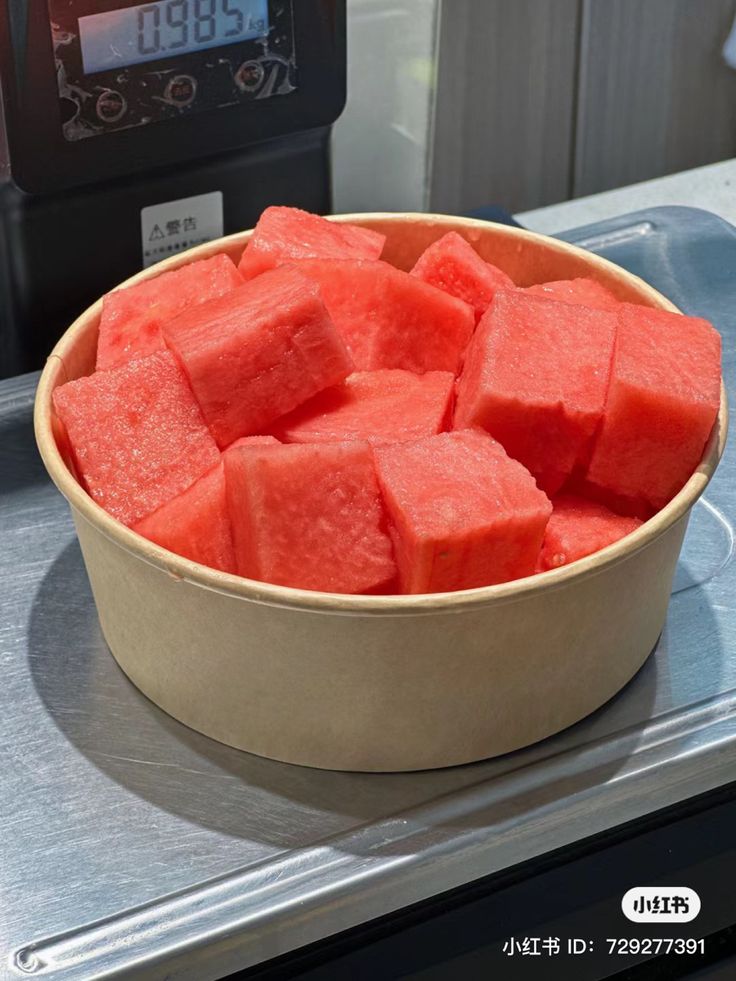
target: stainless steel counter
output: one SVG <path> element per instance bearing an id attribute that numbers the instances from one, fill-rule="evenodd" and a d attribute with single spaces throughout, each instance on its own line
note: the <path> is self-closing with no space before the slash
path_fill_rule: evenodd
<path id="1" fill-rule="evenodd" d="M 213 979 L 736 779 L 736 582 L 732 525 L 736 507 L 736 458 L 730 447 L 717 476 L 692 516 L 665 631 L 654 655 L 625 690 L 590 718 L 552 739 L 497 760 L 438 772 L 380 775 L 319 772 L 259 759 L 213 743 L 165 716 L 124 678 L 104 646 L 67 507 L 46 478 L 33 444 L 31 414 L 34 376 L 0 383 L 0 978 L 51 977 L 56 981 L 109 978 Z M 645 212 L 568 235 L 640 272 L 686 309 L 711 317 L 724 333 L 726 381 L 736 388 L 736 232 L 716 218 L 681 208 Z"/>
<path id="2" fill-rule="evenodd" d="M 732 159 L 602 192 L 521 213 L 516 217 L 524 227 L 546 234 L 556 234 L 564 229 L 605 220 L 643 208 L 676 205 L 705 209 L 736 225 L 736 159 Z"/>

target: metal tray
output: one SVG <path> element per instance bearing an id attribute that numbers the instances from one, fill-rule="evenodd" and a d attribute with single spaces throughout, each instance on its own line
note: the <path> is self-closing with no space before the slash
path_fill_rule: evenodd
<path id="1" fill-rule="evenodd" d="M 34 447 L 31 417 L 35 375 L 0 383 L 0 881 L 0 978 L 52 977 L 57 981 L 110 978 L 214 979 L 736 779 L 736 661 L 736 574 L 731 523 L 736 503 L 736 459 L 731 447 L 706 495 L 693 512 L 665 631 L 654 655 L 623 692 L 587 720 L 537 746 L 488 762 L 443 771 L 390 775 L 327 773 L 271 762 L 218 745 L 168 718 L 126 681 L 104 646 L 67 507 L 47 479 Z M 711 214 L 683 208 L 661 208 L 636 213 L 562 236 L 613 259 L 652 282 L 684 309 L 711 318 L 724 334 L 724 373 L 732 392 L 736 386 L 736 230 Z"/>

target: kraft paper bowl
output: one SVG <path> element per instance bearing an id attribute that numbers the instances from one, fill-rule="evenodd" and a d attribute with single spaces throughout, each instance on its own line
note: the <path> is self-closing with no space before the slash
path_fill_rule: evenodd
<path id="1" fill-rule="evenodd" d="M 324 768 L 369 771 L 395 771 L 442 767 L 491 757 L 531 744 L 576 722 L 606 702 L 632 678 L 655 646 L 665 619 L 674 571 L 691 510 L 711 478 L 724 448 L 727 424 L 726 397 L 699 467 L 682 490 L 663 510 L 626 538 L 575 564 L 514 582 L 459 592 L 413 596 L 347 596 L 280 587 L 217 572 L 157 547 L 114 520 L 84 492 L 61 454 L 51 400 L 54 387 L 93 371 L 101 301 L 83 313 L 55 346 L 39 382 L 35 411 L 36 439 L 50 476 L 70 504 L 106 642 L 124 672 L 143 693 L 177 720 L 223 743 L 278 760 Z M 451 229 L 468 238 L 481 255 L 506 270 L 520 285 L 584 275 L 595 277 L 620 298 L 674 311 L 673 304 L 647 284 L 605 260 L 567 244 L 523 230 L 470 219 L 418 214 L 363 214 L 337 218 L 380 230 L 388 236 L 386 259 L 407 269 L 430 242 Z M 165 261 L 130 279 L 129 284 L 224 250 L 237 259 L 250 235 L 246 232 L 210 243 Z"/>

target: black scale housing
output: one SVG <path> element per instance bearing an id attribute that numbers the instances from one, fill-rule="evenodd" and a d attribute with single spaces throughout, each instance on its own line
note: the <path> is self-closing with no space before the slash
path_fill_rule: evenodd
<path id="1" fill-rule="evenodd" d="M 288 204 L 323 213 L 330 209 L 329 131 L 345 102 L 345 0 L 269 0 L 270 48 L 253 39 L 85 76 L 76 35 L 61 48 L 54 43 L 47 0 L 0 0 L 0 378 L 38 368 L 60 334 L 90 302 L 142 267 L 141 208 L 214 191 L 222 191 L 225 235 L 251 226 L 267 204 Z M 137 0 L 53 0 L 55 34 L 75 35 L 77 17 L 139 5 Z M 260 51 L 278 61 L 273 97 L 263 97 L 258 78 L 245 74 L 246 86 L 233 85 L 235 66 L 251 65 Z M 87 94 L 75 106 L 58 79 L 60 70 Z M 69 138 L 69 121 L 76 115 L 91 138 Z M 112 92 L 113 111 L 123 98 L 127 110 L 123 118 L 105 120 Z M 181 104 L 161 98 L 173 77 Z"/>

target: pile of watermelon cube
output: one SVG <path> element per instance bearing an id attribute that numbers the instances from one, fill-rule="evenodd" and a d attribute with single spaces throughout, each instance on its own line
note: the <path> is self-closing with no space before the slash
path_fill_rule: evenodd
<path id="1" fill-rule="evenodd" d="M 381 259 L 385 236 L 366 228 L 336 223 L 292 208 L 272 207 L 264 211 L 238 265 L 221 253 L 107 295 L 103 301 L 95 372 L 57 388 L 53 398 L 68 456 L 88 494 L 115 518 L 165 549 L 223 572 L 283 586 L 350 594 L 432 593 L 480 587 L 524 577 L 576 561 L 632 532 L 678 492 L 697 467 L 717 415 L 720 390 L 720 336 L 707 321 L 620 301 L 601 284 L 585 278 L 518 287 L 505 272 L 483 260 L 462 236 L 452 231 L 431 244 L 408 273 Z"/>

